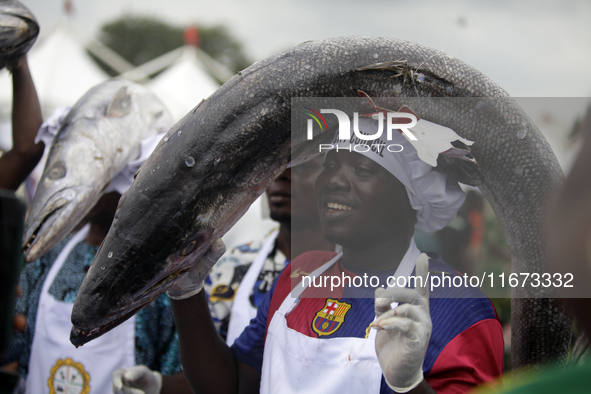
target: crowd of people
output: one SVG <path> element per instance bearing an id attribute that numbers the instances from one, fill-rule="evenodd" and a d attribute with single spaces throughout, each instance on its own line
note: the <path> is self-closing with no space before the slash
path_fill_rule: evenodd
<path id="1" fill-rule="evenodd" d="M 492 302 L 479 290 L 468 286 L 435 289 L 427 287 L 427 276 L 455 277 L 475 269 L 482 255 L 484 221 L 481 196 L 471 192 L 468 200 L 456 180 L 421 160 L 413 146 L 400 135 L 393 137 L 404 149 L 397 153 L 349 152 L 336 140 L 332 151 L 282 172 L 265 193 L 271 216 L 278 228 L 262 238 L 243 245 L 224 245 L 220 238 L 192 267 L 188 274 L 136 315 L 107 334 L 78 349 L 69 343 L 71 309 L 80 285 L 112 223 L 123 188 L 104 194 L 82 223 L 47 254 L 25 266 L 19 281 L 22 291 L 14 312 L 27 318 L 26 328 L 14 333 L 10 349 L 1 362 L 4 367 L 19 371 L 22 378 L 14 393 L 59 393 L 72 386 L 85 393 L 294 393 L 298 392 L 431 393 L 463 393 L 483 385 L 495 386 L 504 371 L 503 330 Z M 45 125 L 25 56 L 10 66 L 14 86 L 12 116 L 13 148 L 0 157 L 0 189 L 16 190 L 43 155 L 44 142 L 35 143 L 36 132 Z M 319 288 L 303 278 L 360 278 L 370 276 L 377 284 L 357 286 L 343 281 L 336 286 Z M 421 252 L 414 239 L 416 229 L 428 234 L 438 232 L 438 243 L 443 255 Z M 358 129 L 370 136 L 383 127 L 378 119 L 359 119 Z M 399 287 L 388 284 L 392 278 L 417 277 L 413 285 Z M 573 302 L 573 309 L 581 310 L 583 306 Z M 463 220 L 463 227 L 449 222 Z M 562 254 L 559 243 L 552 249 Z M 450 266 L 443 259 L 455 260 Z M 586 330 L 588 321 L 580 320 Z"/>

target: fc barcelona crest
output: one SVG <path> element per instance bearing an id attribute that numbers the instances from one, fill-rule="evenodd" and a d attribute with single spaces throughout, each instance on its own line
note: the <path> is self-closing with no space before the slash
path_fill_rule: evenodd
<path id="1" fill-rule="evenodd" d="M 312 329 L 320 336 L 327 336 L 332 334 L 338 330 L 344 321 L 346 313 L 350 310 L 351 304 L 333 299 L 329 298 L 322 309 L 316 313 L 316 315 L 312 322 Z"/>

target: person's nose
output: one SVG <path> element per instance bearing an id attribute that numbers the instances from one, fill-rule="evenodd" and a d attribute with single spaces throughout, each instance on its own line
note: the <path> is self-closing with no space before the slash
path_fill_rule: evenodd
<path id="1" fill-rule="evenodd" d="M 349 180 L 344 172 L 341 167 L 337 167 L 332 171 L 328 175 L 325 180 L 326 187 L 332 190 L 338 189 L 347 190 L 350 188 L 350 184 Z"/>

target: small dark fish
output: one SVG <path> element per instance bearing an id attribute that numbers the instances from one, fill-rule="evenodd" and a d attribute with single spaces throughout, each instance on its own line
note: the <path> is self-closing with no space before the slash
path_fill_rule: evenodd
<path id="1" fill-rule="evenodd" d="M 365 37 L 344 37 L 306 43 L 253 65 L 232 78 L 173 127 L 143 167 L 128 193 L 122 198 L 116 218 L 81 287 L 73 309 L 71 341 L 77 346 L 103 334 L 131 316 L 154 299 L 187 272 L 189 263 L 204 253 L 215 238 L 224 234 L 288 164 L 308 155 L 310 146 L 302 133 L 291 133 L 291 99 L 297 97 L 358 97 L 358 90 L 373 98 L 391 98 L 392 102 L 381 107 L 396 109 L 405 103 L 422 118 L 448 127 L 475 144 L 469 150 L 478 164 L 440 155 L 437 167 L 459 177 L 461 181 L 479 186 L 493 207 L 504 229 L 512 254 L 514 272 L 542 272 L 546 266 L 541 232 L 545 201 L 549 192 L 563 175 L 551 148 L 531 120 L 506 92 L 479 71 L 444 53 L 412 43 L 392 39 Z M 566 358 L 570 337 L 570 320 L 554 307 L 552 300 L 515 298 L 513 358 L 515 366 Z M 430 97 L 477 97 L 474 108 L 455 106 Z"/>
<path id="2" fill-rule="evenodd" d="M 15 0 L 0 0 L 0 69 L 24 56 L 33 45 L 39 33 L 39 26 L 35 18 L 30 11 L 19 2 Z"/>

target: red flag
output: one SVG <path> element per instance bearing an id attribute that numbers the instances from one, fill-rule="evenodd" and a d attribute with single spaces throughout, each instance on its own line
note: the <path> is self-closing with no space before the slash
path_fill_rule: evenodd
<path id="1" fill-rule="evenodd" d="M 201 46 L 200 45 L 200 38 L 198 29 L 195 25 L 191 25 L 186 28 L 184 32 L 184 38 L 186 45 L 197 47 Z"/>

